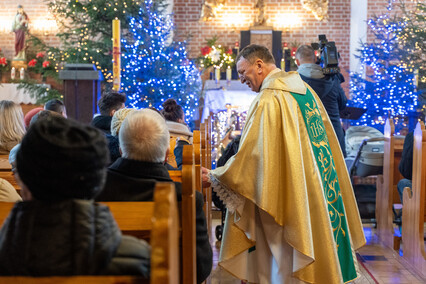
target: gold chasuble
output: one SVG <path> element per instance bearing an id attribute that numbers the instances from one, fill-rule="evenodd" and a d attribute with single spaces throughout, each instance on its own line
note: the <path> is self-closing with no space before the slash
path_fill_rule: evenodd
<path id="1" fill-rule="evenodd" d="M 228 208 L 222 242 L 219 265 L 235 277 L 253 283 L 346 283 L 357 278 L 358 265 L 354 251 L 366 243 L 357 206 L 344 159 L 332 125 L 320 100 L 312 89 L 302 81 L 297 72 L 283 72 L 276 69 L 269 74 L 263 82 L 259 94 L 252 103 L 242 135 L 238 152 L 224 166 L 211 171 L 209 175 L 214 189 L 225 203 Z"/>

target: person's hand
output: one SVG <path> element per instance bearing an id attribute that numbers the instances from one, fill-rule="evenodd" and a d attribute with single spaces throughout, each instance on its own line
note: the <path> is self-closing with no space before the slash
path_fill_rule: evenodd
<path id="1" fill-rule="evenodd" d="M 203 188 L 207 188 L 211 186 L 211 183 L 209 182 L 208 175 L 210 171 L 209 169 L 202 167 L 202 186 Z"/>

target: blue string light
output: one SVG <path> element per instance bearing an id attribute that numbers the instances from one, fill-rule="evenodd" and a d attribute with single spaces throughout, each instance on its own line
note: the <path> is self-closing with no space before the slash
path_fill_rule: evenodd
<path id="1" fill-rule="evenodd" d="M 349 105 L 367 109 L 366 113 L 354 124 L 371 126 L 383 131 L 383 126 L 388 115 L 399 118 L 406 117 L 408 113 L 416 111 L 417 103 L 417 95 L 415 83 L 415 77 L 413 71 L 405 67 L 401 59 L 405 51 L 400 48 L 397 35 L 405 28 L 406 22 L 396 22 L 390 17 L 389 12 L 369 20 L 368 24 L 376 39 L 373 44 L 362 43 L 359 50 L 360 55 L 358 56 L 363 66 L 359 73 L 351 72 L 350 90 L 353 97 Z M 365 66 L 369 67 L 366 79 L 362 76 Z M 392 11 L 392 0 L 387 7 L 388 11 Z"/>
<path id="2" fill-rule="evenodd" d="M 123 57 L 122 88 L 128 97 L 127 103 L 129 107 L 138 108 L 154 107 L 160 110 L 163 102 L 168 98 L 174 98 L 183 107 L 187 121 L 191 120 L 194 110 L 198 105 L 198 95 L 200 91 L 201 82 L 199 72 L 194 63 L 187 58 L 186 42 L 174 42 L 168 45 L 167 41 L 173 28 L 173 22 L 170 15 L 163 15 L 156 7 L 151 0 L 147 0 L 139 12 L 139 18 L 130 18 L 131 39 L 121 39 L 125 50 Z"/>

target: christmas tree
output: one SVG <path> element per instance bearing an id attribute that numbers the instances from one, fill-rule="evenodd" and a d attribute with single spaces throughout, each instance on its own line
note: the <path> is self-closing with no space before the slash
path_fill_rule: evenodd
<path id="1" fill-rule="evenodd" d="M 128 94 L 128 105 L 138 108 L 154 107 L 161 110 L 161 104 L 168 98 L 173 98 L 185 109 L 185 116 L 189 119 L 192 115 L 194 109 L 197 105 L 197 99 L 200 88 L 199 72 L 194 63 L 187 58 L 185 42 L 173 42 L 168 45 L 167 41 L 173 26 L 172 18 L 158 11 L 155 3 L 150 0 L 146 0 L 140 11 L 138 16 L 130 19 L 129 31 L 132 35 L 131 39 L 125 37 L 122 41 L 124 48 L 123 57 L 122 88 L 124 92 Z"/>
<path id="2" fill-rule="evenodd" d="M 395 118 L 396 125 L 402 126 L 404 118 L 411 112 L 416 111 L 417 99 L 417 92 L 415 84 L 415 79 L 414 70 L 408 66 L 405 60 L 410 52 L 402 43 L 399 38 L 401 34 L 407 26 L 407 21 L 402 18 L 395 15 L 391 16 L 392 8 L 392 2 L 390 0 L 387 13 L 379 16 L 374 17 L 367 22 L 375 38 L 372 43 L 361 43 L 361 49 L 357 50 L 360 53 L 358 57 L 363 66 L 369 67 L 366 70 L 367 75 L 365 79 L 363 77 L 363 70 L 359 73 L 352 73 L 350 88 L 353 95 L 352 106 L 361 107 L 367 109 L 366 112 L 355 125 L 368 125 L 383 131 L 383 126 L 387 117 L 391 116 Z"/>
<path id="3" fill-rule="evenodd" d="M 94 64 L 103 74 L 108 83 L 112 83 L 112 40 L 112 19 L 120 19 L 123 35 L 125 37 L 128 30 L 129 22 L 131 17 L 138 15 L 142 1 L 132 0 L 98 0 L 82 1 L 56 0 L 47 2 L 48 8 L 58 24 L 60 32 L 55 36 L 59 37 L 61 44 L 60 48 L 45 46 L 44 49 L 48 51 L 49 59 L 57 62 L 80 63 L 89 63 Z M 42 46 L 45 43 L 34 37 L 33 41 Z"/>

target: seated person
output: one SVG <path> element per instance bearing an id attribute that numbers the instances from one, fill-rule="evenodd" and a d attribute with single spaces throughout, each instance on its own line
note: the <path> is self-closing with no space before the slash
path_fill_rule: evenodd
<path id="1" fill-rule="evenodd" d="M 63 102 L 57 99 L 50 99 L 44 106 L 44 110 L 52 111 L 58 113 L 64 117 L 67 118 L 66 110 L 65 106 Z"/>
<path id="2" fill-rule="evenodd" d="M 170 155 L 169 156 L 169 164 L 177 169 L 181 169 L 182 163 L 183 144 L 184 145 L 192 144 L 192 139 L 193 135 L 185 123 L 185 118 L 183 110 L 181 106 L 177 104 L 176 100 L 169 98 L 162 104 L 163 108 L 161 111 L 162 114 L 166 120 L 167 125 L 170 135 L 171 139 L 176 139 L 176 144 L 175 149 L 171 149 L 174 155 Z M 172 160 L 174 156 L 175 161 Z"/>
<path id="3" fill-rule="evenodd" d="M 122 123 L 127 116 L 127 115 L 133 111 L 136 111 L 136 109 L 130 108 L 124 108 L 115 112 L 113 116 L 112 115 L 111 126 L 111 134 L 106 134 L 106 137 L 108 142 L 108 146 L 110 154 L 110 162 L 111 164 L 115 162 L 121 155 L 119 148 L 119 142 L 118 133 Z"/>
<path id="4" fill-rule="evenodd" d="M 8 100 L 0 100 L 0 155 L 8 155 L 13 147 L 19 144 L 26 131 L 24 121 L 24 117 L 22 109 L 20 105 Z"/>
<path id="5" fill-rule="evenodd" d="M 108 161 L 106 141 L 103 134 L 94 128 L 57 116 L 37 120 L 29 129 L 22 141 L 16 157 L 17 179 L 22 189 L 22 196 L 25 201 L 16 203 L 0 230 L 0 275 L 38 276 L 95 275 L 139 275 L 148 278 L 150 271 L 150 247 L 146 242 L 129 236 L 123 236 L 107 206 L 95 203 L 92 199 L 102 190 L 106 175 L 106 165 Z"/>
<path id="6" fill-rule="evenodd" d="M 113 116 L 116 111 L 125 107 L 126 95 L 115 92 L 111 93 L 103 94 L 98 103 L 100 114 L 94 117 L 91 123 L 91 125 L 101 130 L 107 134 L 111 134 L 111 121 Z"/>
<path id="7" fill-rule="evenodd" d="M 164 164 L 169 150 L 169 143 L 170 135 L 165 121 L 163 117 L 155 111 L 148 109 L 144 109 L 139 111 L 135 111 L 128 115 L 122 124 L 119 133 L 120 146 L 122 153 L 122 157 L 120 158 L 108 168 L 107 180 L 104 189 L 96 199 L 99 201 L 152 201 L 154 188 L 157 181 L 166 182 L 173 182 Z M 196 244 L 197 282 L 200 283 L 206 279 L 210 273 L 212 268 L 212 251 L 210 246 L 206 224 L 205 215 L 203 211 L 203 198 L 201 193 L 196 190 Z M 181 184 L 175 182 L 178 200 L 180 200 L 182 195 Z"/>

